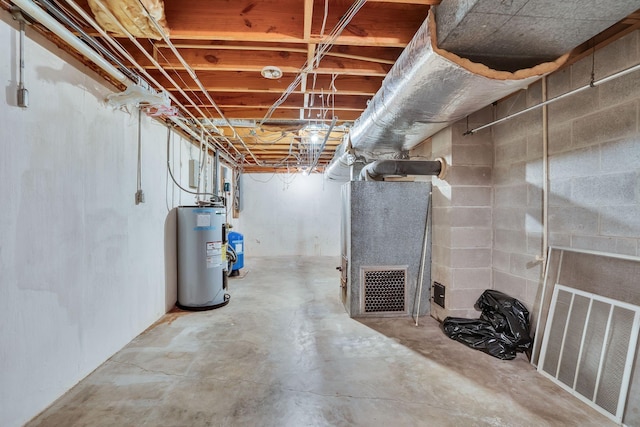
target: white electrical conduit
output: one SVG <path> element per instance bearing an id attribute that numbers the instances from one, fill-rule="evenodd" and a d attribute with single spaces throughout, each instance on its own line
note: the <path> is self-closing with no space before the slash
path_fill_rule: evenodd
<path id="1" fill-rule="evenodd" d="M 588 84 L 570 91 L 558 96 L 542 102 L 533 106 L 526 108 L 523 110 L 512 114 L 500 119 L 491 122 L 476 128 L 466 131 L 464 135 L 472 134 L 484 129 L 506 121 L 531 111 L 541 107 L 543 107 L 560 100 L 594 87 L 595 87 L 636 71 L 640 69 L 640 64 L 636 64 L 636 65 L 620 71 L 601 79 L 592 81 Z"/>
<path id="2" fill-rule="evenodd" d="M 45 10 L 36 5 L 32 0 L 15 0 L 13 3 L 63 40 L 98 66 L 117 81 L 129 87 L 133 82 L 128 77 L 100 55 L 89 47 L 65 27 L 48 14 Z"/>
<path id="3" fill-rule="evenodd" d="M 24 108 L 28 107 L 28 91 L 25 87 L 24 82 L 25 56 L 24 48 L 25 44 L 25 19 L 20 12 L 19 17 L 19 26 L 20 30 L 19 47 L 19 78 L 17 96 L 18 106 Z"/>
<path id="4" fill-rule="evenodd" d="M 35 19 L 79 52 L 81 53 L 120 83 L 130 86 L 131 82 L 123 73 L 97 53 L 91 49 L 83 42 L 69 31 L 62 25 L 31 0 L 12 0 L 13 3 L 29 15 Z"/>
<path id="5" fill-rule="evenodd" d="M 542 263 L 542 270 L 543 278 L 546 271 L 547 265 L 548 239 L 549 225 L 548 227 L 549 178 L 548 133 L 548 105 L 542 106 L 543 148 L 542 158 L 543 156 L 542 170 L 543 188 L 542 186 L 543 196 L 543 221 L 542 250 L 540 260 Z M 543 102 L 547 101 L 548 94 L 547 87 L 547 78 L 545 75 L 542 79 L 542 100 Z"/>
<path id="6" fill-rule="evenodd" d="M 38 0 L 38 4 L 58 21 L 67 27 L 72 34 L 76 35 L 93 49 L 102 55 L 126 75 L 131 81 L 138 81 L 139 76 L 129 70 L 127 66 L 109 50 L 99 43 L 96 39 L 85 32 L 78 23 L 76 17 L 70 16 L 68 11 L 61 6 L 58 0 Z"/>
<path id="7" fill-rule="evenodd" d="M 217 143 L 212 149 L 219 149 L 229 156 L 228 159 L 234 166 L 237 163 L 231 159 L 231 155 L 226 148 L 219 144 L 215 136 L 209 132 L 191 112 L 169 91 L 154 78 L 117 42 L 100 27 L 99 24 L 72 0 L 66 0 L 68 4 L 88 22 L 93 27 L 98 31 L 105 40 L 129 61 L 148 79 L 158 87 L 164 89 L 175 104 L 181 107 L 207 134 L 211 138 Z M 201 114 L 204 114 L 195 103 L 166 72 L 160 64 L 153 63 L 159 70 Z M 130 40 L 153 62 L 153 58 L 149 56 L 144 48 L 138 44 L 136 39 L 129 36 Z M 122 31 L 126 32 L 125 28 L 121 27 Z M 200 136 L 195 138 L 199 140 Z M 237 150 L 238 154 L 241 153 Z"/>
<path id="8" fill-rule="evenodd" d="M 73 0 L 66 0 L 67 3 L 87 22 L 100 33 L 103 38 L 121 54 L 127 58 L 136 68 L 158 87 L 165 88 L 156 80 L 118 43 L 101 28 L 99 24 L 90 16 Z M 113 22 L 117 24 L 122 32 L 127 35 L 130 40 L 178 90 L 202 116 L 207 116 L 169 75 L 164 69 L 144 48 L 111 13 L 100 1 L 95 2 Z M 207 134 L 211 138 L 217 143 L 216 137 L 209 132 L 192 113 L 188 110 L 179 102 L 175 96 L 165 89 L 171 99 L 180 106 L 194 119 Z M 222 146 L 218 144 L 216 147 L 224 151 L 230 156 L 230 153 Z M 239 155 L 241 153 L 236 149 Z"/>
<path id="9" fill-rule="evenodd" d="M 147 18 L 161 35 L 164 41 L 183 66 L 193 80 L 227 125 L 234 133 L 233 137 L 239 141 L 257 165 L 261 166 L 261 163 L 249 148 L 230 121 L 226 117 L 217 104 L 212 98 L 197 76 L 195 72 L 189 64 L 187 63 L 166 34 L 163 29 L 157 22 L 155 18 L 150 14 L 146 8 L 146 6 L 139 1 L 140 6 L 145 13 Z M 99 4 L 101 8 L 105 8 L 100 0 L 95 0 L 97 4 Z"/>

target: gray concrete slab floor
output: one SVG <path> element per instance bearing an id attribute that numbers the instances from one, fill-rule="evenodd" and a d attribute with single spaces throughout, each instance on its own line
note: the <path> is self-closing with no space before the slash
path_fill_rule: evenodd
<path id="1" fill-rule="evenodd" d="M 255 258 L 246 260 L 247 273 L 242 279 L 230 279 L 231 302 L 225 307 L 207 312 L 170 312 L 26 425 L 31 426 L 465 426 L 597 426 L 616 425 L 537 373 L 523 355 L 512 361 L 499 360 L 446 338 L 433 318 L 425 317 L 417 328 L 410 318 L 353 320 L 346 313 L 339 299 L 338 258 Z"/>

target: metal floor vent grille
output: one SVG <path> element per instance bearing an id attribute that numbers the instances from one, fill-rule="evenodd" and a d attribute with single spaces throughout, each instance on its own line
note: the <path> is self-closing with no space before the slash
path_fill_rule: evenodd
<path id="1" fill-rule="evenodd" d="M 383 269 L 363 268 L 364 300 L 364 313 L 401 313 L 406 312 L 406 280 L 407 268 Z"/>
<path id="2" fill-rule="evenodd" d="M 631 369 L 634 359 L 640 319 L 640 307 L 557 284 L 555 289 L 550 309 L 551 324 L 545 331 L 538 370 L 561 386 L 615 421 L 621 422 L 631 375 Z"/>

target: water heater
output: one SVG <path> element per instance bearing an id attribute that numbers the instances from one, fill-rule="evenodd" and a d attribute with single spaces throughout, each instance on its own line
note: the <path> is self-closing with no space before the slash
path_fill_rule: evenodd
<path id="1" fill-rule="evenodd" d="M 181 308 L 191 310 L 206 310 L 219 307 L 228 303 L 229 297 L 225 292 L 224 270 L 226 261 L 225 230 L 225 207 L 207 206 L 180 206 L 177 211 L 178 297 L 177 305 Z"/>

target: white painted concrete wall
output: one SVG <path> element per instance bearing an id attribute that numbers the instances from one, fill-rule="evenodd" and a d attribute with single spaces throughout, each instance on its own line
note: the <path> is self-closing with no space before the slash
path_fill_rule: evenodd
<path id="1" fill-rule="evenodd" d="M 175 229 L 166 210 L 190 197 L 166 190 L 166 128 L 144 116 L 142 136 L 142 181 L 147 203 L 136 206 L 137 118 L 121 111 L 114 111 L 101 102 L 112 90 L 73 65 L 57 56 L 61 52 L 36 36 L 50 51 L 28 38 L 26 49 L 26 85 L 30 94 L 30 107 L 24 110 L 16 106 L 18 34 L 14 23 L 4 11 L 0 15 L 0 78 L 4 89 L 0 105 L 0 275 L 0 425 L 11 427 L 26 422 L 155 321 L 175 302 L 175 264 L 165 262 L 165 230 Z M 189 159 L 190 145 L 176 137 L 174 149 L 177 174 L 186 182 L 189 162 L 180 171 L 179 158 Z"/>
<path id="2" fill-rule="evenodd" d="M 244 191 L 243 198 L 244 206 L 239 219 L 233 221 L 235 230 L 245 235 L 245 257 L 266 256 L 340 256 L 340 183 L 325 180 L 321 174 L 313 174 L 306 176 L 299 174 L 295 175 L 245 174 L 242 182 Z"/>

